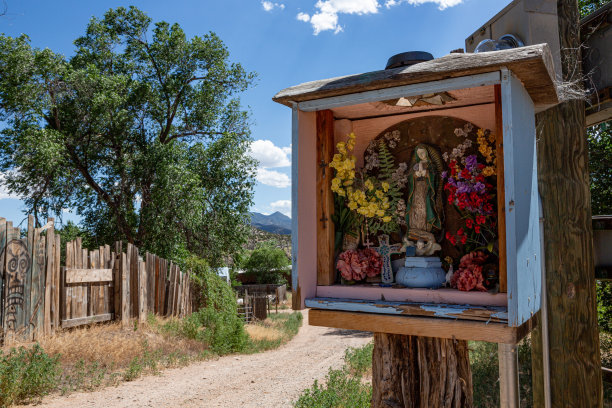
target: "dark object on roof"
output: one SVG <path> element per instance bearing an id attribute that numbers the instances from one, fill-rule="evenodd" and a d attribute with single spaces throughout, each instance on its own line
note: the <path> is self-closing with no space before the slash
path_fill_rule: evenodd
<path id="1" fill-rule="evenodd" d="M 401 67 L 406 66 L 410 66 L 422 62 L 429 61 L 434 59 L 433 55 L 427 52 L 419 51 L 411 51 L 397 54 L 389 58 L 387 63 L 385 69 L 389 69 Z"/>

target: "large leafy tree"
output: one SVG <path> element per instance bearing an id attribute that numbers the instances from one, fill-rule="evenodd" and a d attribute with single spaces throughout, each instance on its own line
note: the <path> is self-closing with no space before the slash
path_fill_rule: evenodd
<path id="1" fill-rule="evenodd" d="M 164 256 L 176 258 L 189 252 L 205 257 L 214 265 L 241 243 L 247 233 L 248 209 L 251 205 L 255 163 L 247 154 L 250 141 L 248 114 L 241 109 L 237 95 L 253 83 L 254 75 L 245 71 L 242 66 L 228 61 L 229 53 L 222 41 L 213 33 L 188 39 L 178 24 L 155 23 L 142 11 L 132 7 L 111 9 L 101 19 L 91 18 L 84 35 L 75 41 L 76 51 L 70 59 L 53 52 L 32 47 L 26 35 L 16 38 L 0 35 L 0 118 L 6 124 L 0 135 L 0 164 L 8 189 L 24 198 L 27 207 L 38 219 L 52 214 L 61 215 L 62 209 L 73 208 L 83 217 L 83 227 L 101 243 L 123 239 Z"/>

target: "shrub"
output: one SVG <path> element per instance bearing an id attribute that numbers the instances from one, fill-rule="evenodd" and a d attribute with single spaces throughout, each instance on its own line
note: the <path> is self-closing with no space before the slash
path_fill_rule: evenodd
<path id="1" fill-rule="evenodd" d="M 325 385 L 320 385 L 316 380 L 311 388 L 304 391 L 294 405 L 295 408 L 332 408 L 336 407 L 369 408 L 371 403 L 372 391 L 371 385 L 362 383 L 362 375 L 371 367 L 372 357 L 373 343 L 370 343 L 360 348 L 350 348 L 346 350 L 344 359 L 346 364 L 339 370 L 330 369 L 326 377 L 326 381 Z"/>
<path id="2" fill-rule="evenodd" d="M 193 257 L 186 262 L 186 268 L 192 271 L 193 284 L 195 285 L 196 304 L 199 310 L 185 319 L 182 325 L 182 331 L 185 336 L 206 342 L 214 353 L 225 354 L 244 350 L 248 344 L 248 336 L 245 331 L 243 322 L 238 316 L 236 297 L 228 283 L 212 272 L 205 260 Z"/>
<path id="3" fill-rule="evenodd" d="M 255 281 L 259 284 L 283 284 L 287 283 L 285 276 L 290 263 L 285 252 L 281 249 L 276 247 L 270 243 L 263 243 L 258 246 L 250 255 L 244 264 L 244 269 L 248 276 L 255 276 Z"/>
<path id="4" fill-rule="evenodd" d="M 12 349 L 6 354 L 0 349 L 0 406 L 6 406 L 42 397 L 57 386 L 60 374 L 59 357 L 51 357 L 37 344 L 29 349 L 22 347 L 18 349 Z"/>

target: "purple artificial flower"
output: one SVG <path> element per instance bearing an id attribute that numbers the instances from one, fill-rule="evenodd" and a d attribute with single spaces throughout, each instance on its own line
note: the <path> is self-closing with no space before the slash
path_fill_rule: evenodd
<path id="1" fill-rule="evenodd" d="M 470 183 L 460 182 L 458 182 L 457 185 L 457 193 L 461 194 L 465 193 L 469 193 L 473 191 L 471 187 L 472 187 Z"/>
<path id="2" fill-rule="evenodd" d="M 471 172 L 478 168 L 477 167 L 478 162 L 477 161 L 477 156 L 475 155 L 471 155 L 466 157 L 465 162 L 466 168 Z"/>
<path id="3" fill-rule="evenodd" d="M 474 190 L 479 193 L 481 194 L 483 193 L 485 189 L 485 185 L 483 183 L 479 182 L 477 182 L 474 186 Z"/>
<path id="4" fill-rule="evenodd" d="M 448 176 L 448 171 L 443 171 L 441 177 L 443 178 L 441 179 L 446 179 Z"/>

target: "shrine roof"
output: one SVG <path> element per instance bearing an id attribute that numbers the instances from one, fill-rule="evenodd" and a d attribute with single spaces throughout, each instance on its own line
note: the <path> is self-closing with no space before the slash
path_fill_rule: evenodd
<path id="1" fill-rule="evenodd" d="M 552 55 L 547 44 L 539 44 L 530 46 L 498 51 L 478 53 L 453 53 L 439 58 L 409 66 L 308 82 L 281 90 L 273 97 L 274 101 L 289 106 L 294 102 L 300 102 L 381 89 L 498 71 L 505 66 L 523 83 L 535 106 L 541 108 L 555 105 L 559 102 L 554 81 L 554 71 Z"/>

